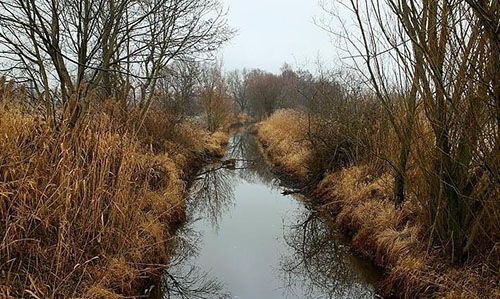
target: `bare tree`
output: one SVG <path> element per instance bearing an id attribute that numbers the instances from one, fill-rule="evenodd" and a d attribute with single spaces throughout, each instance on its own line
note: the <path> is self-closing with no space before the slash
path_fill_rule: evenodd
<path id="1" fill-rule="evenodd" d="M 258 70 L 254 70 L 249 73 L 249 77 L 247 81 L 248 86 L 247 97 L 248 95 L 249 107 L 254 115 L 261 119 L 268 117 L 277 109 L 281 108 L 280 102 L 281 96 L 281 81 L 278 76 Z"/>
<path id="2" fill-rule="evenodd" d="M 222 66 L 219 63 L 218 65 L 205 67 L 202 72 L 199 79 L 200 81 L 200 104 L 205 115 L 207 127 L 208 127 L 209 131 L 214 132 L 228 123 L 231 112 L 231 99 L 228 93 L 226 83 L 222 74 Z"/>
<path id="3" fill-rule="evenodd" d="M 324 3 L 323 7 L 331 16 L 339 17 L 338 11 L 340 7 L 346 8 L 354 17 L 354 23 L 348 24 L 342 20 L 341 32 L 322 24 L 323 28 L 336 35 L 346 42 L 345 50 L 359 72 L 366 79 L 366 83 L 375 94 L 381 106 L 385 111 L 399 143 L 399 154 L 396 161 L 383 157 L 391 166 L 394 170 L 394 201 L 399 207 L 404 201 L 407 182 L 407 166 L 414 134 L 414 125 L 418 102 L 417 93 L 418 83 L 413 74 L 419 66 L 415 64 L 414 56 L 419 55 L 419 51 L 413 48 L 405 31 L 394 15 L 390 14 L 390 7 L 383 1 L 367 1 L 351 0 L 347 1 L 337 1 L 338 5 L 333 10 Z M 359 36 L 352 35 L 353 29 L 357 29 Z"/>
<path id="4" fill-rule="evenodd" d="M 186 117 L 195 113 L 198 94 L 200 88 L 198 82 L 201 70 L 199 63 L 191 62 L 174 62 L 167 69 L 162 72 L 162 77 L 158 80 L 157 95 L 157 101 L 160 108 L 168 112 L 171 118 L 172 118 L 170 122 L 174 127 L 182 122 Z"/>
<path id="5" fill-rule="evenodd" d="M 432 172 L 428 179 L 430 183 L 430 214 L 432 218 L 432 234 L 449 250 L 453 261 L 460 261 L 470 249 L 477 235 L 485 207 L 485 200 L 495 195 L 499 180 L 498 172 L 492 169 L 498 169 L 498 157 L 499 127 L 498 110 L 498 90 L 499 82 L 498 69 L 491 71 L 498 66 L 498 38 L 499 22 L 498 16 L 500 7 L 497 1 L 485 1 L 419 1 L 410 5 L 394 1 L 390 3 L 393 10 L 399 17 L 413 44 L 423 54 L 416 57 L 416 64 L 422 68 L 416 74 L 427 117 L 432 127 L 436 141 Z M 481 13 L 477 14 L 479 4 L 487 13 L 497 17 L 485 23 Z M 496 36 L 491 34 L 490 21 L 496 26 Z M 484 188 L 485 181 L 490 187 Z"/>
<path id="6" fill-rule="evenodd" d="M 423 106 L 420 115 L 433 134 L 434 142 L 428 145 L 417 157 L 431 157 L 429 162 L 425 159 L 417 158 L 421 174 L 426 180 L 427 193 L 421 193 L 423 203 L 426 209 L 432 242 L 442 245 L 450 255 L 452 261 L 459 262 L 470 253 L 474 243 L 480 233 L 483 219 L 497 219 L 496 215 L 487 216 L 498 208 L 493 199 L 498 196 L 499 132 L 499 54 L 499 1 L 472 1 L 442 0 L 400 1 L 392 0 L 365 2 L 350 0 L 339 2 L 353 13 L 359 36 L 348 35 L 348 25 L 344 22 L 343 40 L 347 41 L 356 54 L 350 55 L 359 70 L 366 71 L 368 81 L 384 108 L 401 145 L 400 160 L 396 165 L 395 196 L 398 202 L 398 176 L 405 173 L 405 162 L 409 157 L 414 131 L 415 113 L 419 111 L 418 105 Z M 403 103 L 403 111 L 396 108 Z M 483 227 L 482 234 L 488 238 Z M 491 224 L 490 229 L 495 229 L 495 224 Z"/>
<path id="7" fill-rule="evenodd" d="M 231 37 L 232 31 L 227 25 L 224 17 L 225 13 L 218 0 L 158 0 L 148 1 L 114 0 L 83 1 L 71 0 L 58 1 L 46 0 L 1 0 L 0 7 L 3 12 L 0 18 L 0 42 L 5 69 L 17 78 L 22 76 L 31 82 L 34 88 L 46 103 L 46 109 L 54 124 L 63 120 L 55 118 L 59 102 L 63 108 L 62 118 L 68 117 L 69 124 L 73 127 L 82 115 L 90 99 L 87 95 L 92 91 L 99 91 L 103 97 L 113 96 L 116 89 L 127 88 L 133 83 L 140 89 L 142 116 L 147 112 L 155 95 L 157 83 L 167 65 L 175 60 L 185 60 L 194 59 L 202 54 L 211 52 Z"/>
<path id="8" fill-rule="evenodd" d="M 239 112 L 243 113 L 247 112 L 248 108 L 248 98 L 247 94 L 248 84 L 248 71 L 245 69 L 241 70 L 243 71 L 235 70 L 231 72 L 227 75 L 227 82 L 229 90 L 239 110 Z"/>

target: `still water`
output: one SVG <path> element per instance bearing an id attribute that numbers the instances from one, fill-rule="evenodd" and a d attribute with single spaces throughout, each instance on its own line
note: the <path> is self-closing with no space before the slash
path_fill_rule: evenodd
<path id="1" fill-rule="evenodd" d="M 179 240 L 172 263 L 165 273 L 160 298 L 230 298 L 253 299 L 297 298 L 376 298 L 375 287 L 379 277 L 376 270 L 369 264 L 357 258 L 351 254 L 340 236 L 327 225 L 321 217 L 300 198 L 280 194 L 285 189 L 266 164 L 253 135 L 245 132 L 237 132 L 231 138 L 226 159 L 236 163 L 210 165 L 201 171 L 191 189 L 188 206 L 188 221 L 179 233 Z"/>

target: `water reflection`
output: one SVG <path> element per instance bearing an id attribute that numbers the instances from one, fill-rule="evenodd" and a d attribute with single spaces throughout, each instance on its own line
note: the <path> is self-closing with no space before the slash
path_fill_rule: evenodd
<path id="1" fill-rule="evenodd" d="M 246 182 L 255 184 L 260 183 L 274 189 L 279 188 L 279 181 L 271 171 L 262 155 L 259 145 L 255 137 L 248 133 L 240 132 L 233 135 L 228 152 L 228 156 L 237 160 L 238 169 L 235 174 Z"/>
<path id="2" fill-rule="evenodd" d="M 231 298 L 230 294 L 225 292 L 222 284 L 207 273 L 202 271 L 194 265 L 194 258 L 198 255 L 199 249 L 198 245 L 201 237 L 200 233 L 192 229 L 191 226 L 185 226 L 182 230 L 176 240 L 175 252 L 168 268 L 164 272 L 161 282 L 160 287 L 155 289 L 150 297 L 152 298 L 175 299 L 190 299 L 194 298 L 199 299 L 209 299 L 207 298 L 222 299 Z"/>
<path id="3" fill-rule="evenodd" d="M 279 180 L 275 179 L 273 174 L 270 170 L 262 156 L 258 143 L 254 136 L 243 131 L 235 133 L 230 140 L 227 153 L 222 161 L 205 167 L 195 180 L 190 190 L 190 194 L 188 198 L 188 215 L 195 215 L 202 218 L 208 219 L 211 223 L 214 229 L 218 229 L 219 219 L 234 206 L 234 187 L 243 180 L 248 183 L 255 184 L 263 184 L 273 189 L 279 188 Z"/>
<path id="4" fill-rule="evenodd" d="M 289 226 L 285 234 L 284 239 L 292 251 L 282 256 L 280 270 L 288 297 L 297 294 L 297 290 L 311 294 L 309 298 L 342 298 L 373 298 L 376 290 L 370 285 L 376 283 L 378 278 L 375 270 L 371 265 L 352 256 L 338 234 L 327 225 L 317 212 L 305 209 L 297 218 L 297 224 Z"/>
<path id="5" fill-rule="evenodd" d="M 350 256 L 332 232 L 315 212 L 306 208 L 305 204 L 280 194 L 280 182 L 270 170 L 264 159 L 254 136 L 245 132 L 236 132 L 231 139 L 227 154 L 223 161 L 207 167 L 201 172 L 191 187 L 188 202 L 188 221 L 178 234 L 174 257 L 164 275 L 158 298 L 284 298 L 363 298 L 373 297 L 372 278 L 365 274 L 366 267 Z"/>
<path id="6" fill-rule="evenodd" d="M 214 228 L 218 230 L 219 219 L 230 209 L 233 204 L 234 192 L 234 173 L 220 164 L 209 166 L 194 182 L 188 199 L 188 215 L 195 215 L 209 220 Z M 192 218 L 189 222 L 193 222 Z"/>

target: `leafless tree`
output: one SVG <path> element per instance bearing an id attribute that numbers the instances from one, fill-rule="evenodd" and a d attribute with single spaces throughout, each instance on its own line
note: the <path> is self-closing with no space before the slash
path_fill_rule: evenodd
<path id="1" fill-rule="evenodd" d="M 421 54 L 415 57 L 418 68 L 415 73 L 426 114 L 436 140 L 433 164 L 430 178 L 430 214 L 432 221 L 432 235 L 449 250 L 453 261 L 460 261 L 473 245 L 479 230 L 488 200 L 498 195 L 497 190 L 499 179 L 498 170 L 499 129 L 498 106 L 500 78 L 498 74 L 498 43 L 500 4 L 494 1 L 417 1 L 411 5 L 398 1 L 390 1 L 391 7 L 401 21 L 413 45 Z M 493 18 L 486 21 L 485 14 Z"/>
<path id="2" fill-rule="evenodd" d="M 248 89 L 247 94 L 250 108 L 252 112 L 257 118 L 262 119 L 269 116 L 277 109 L 281 108 L 280 102 L 281 98 L 281 80 L 276 75 L 258 70 L 254 70 L 249 73 L 249 76 L 247 80 Z"/>
<path id="3" fill-rule="evenodd" d="M 365 79 L 367 84 L 376 95 L 378 101 L 385 111 L 399 143 L 399 156 L 396 161 L 383 157 L 395 171 L 394 192 L 394 200 L 397 205 L 401 205 L 404 201 L 407 182 L 407 166 L 412 144 L 415 118 L 418 104 L 417 94 L 418 84 L 413 75 L 416 67 L 413 56 L 419 54 L 408 41 L 408 36 L 394 15 L 390 14 L 390 8 L 385 1 L 364 1 L 351 0 L 347 1 L 337 1 L 333 9 L 324 3 L 323 7 L 330 15 L 340 18 L 339 9 L 352 14 L 354 20 L 350 25 L 341 19 L 340 31 L 321 23 L 324 28 L 346 42 L 343 49 L 354 64 L 354 66 Z M 352 34 L 358 31 L 360 35 Z"/>
<path id="4" fill-rule="evenodd" d="M 239 112 L 243 113 L 247 112 L 248 108 L 247 86 L 248 82 L 248 71 L 245 69 L 241 70 L 243 71 L 235 70 L 231 72 L 227 75 L 227 82 L 229 90 L 239 110 Z"/>
<path id="5" fill-rule="evenodd" d="M 401 145 L 400 160 L 396 162 L 395 198 L 399 203 L 398 192 L 405 189 L 406 163 L 411 152 L 416 114 L 429 127 L 434 139 L 434 144 L 428 144 L 422 153 L 416 154 L 422 176 L 426 178 L 428 192 L 420 194 L 426 207 L 432 241 L 441 245 L 450 253 L 452 261 L 459 262 L 470 252 L 481 231 L 484 236 L 489 237 L 482 226 L 484 219 L 499 219 L 494 213 L 498 208 L 493 199 L 498 196 L 499 109 L 499 23 L 500 5 L 498 1 L 421 0 L 417 1 L 382 0 L 369 2 L 351 0 L 336 2 L 349 9 L 355 19 L 354 25 L 358 33 L 352 36 L 348 23 L 342 22 L 344 30 L 340 37 L 354 50 L 350 54 L 357 68 L 367 74 L 367 80 L 384 108 Z M 494 229 L 495 223 L 487 228 Z"/>
<path id="6" fill-rule="evenodd" d="M 194 114 L 197 107 L 197 99 L 200 87 L 198 83 L 198 79 L 200 75 L 201 69 L 199 63 L 193 62 L 174 62 L 162 73 L 162 77 L 158 81 L 157 93 L 158 93 L 157 101 L 160 108 L 168 112 L 172 119 L 170 122 L 174 127 L 182 122 L 186 117 Z"/>
<path id="7" fill-rule="evenodd" d="M 206 124 L 210 132 L 214 132 L 228 123 L 231 112 L 231 98 L 228 92 L 226 83 L 222 73 L 222 64 L 217 64 L 213 66 L 205 66 L 202 71 L 199 79 L 200 89 L 200 95 L 199 93 L 201 107 L 205 116 Z"/>
<path id="8" fill-rule="evenodd" d="M 131 85 L 140 90 L 140 103 L 143 117 L 154 99 L 158 80 L 162 76 L 162 72 L 172 61 L 193 59 L 204 53 L 211 52 L 232 36 L 232 30 L 226 25 L 225 13 L 218 0 L 160 0 L 144 1 L 122 0 L 64 0 L 60 1 L 46 0 L 1 0 L 0 40 L 4 69 L 9 71 L 13 77 L 29 80 L 37 94 L 44 100 L 47 113 L 53 123 L 62 122 L 61 118 L 66 118 L 70 126 L 74 126 L 84 113 L 92 94 L 109 97 L 124 89 L 126 94 Z M 60 119 L 56 116 L 57 111 L 62 111 Z"/>

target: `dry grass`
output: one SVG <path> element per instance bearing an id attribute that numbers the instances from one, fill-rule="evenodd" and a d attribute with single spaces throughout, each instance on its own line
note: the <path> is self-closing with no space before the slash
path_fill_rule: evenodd
<path id="1" fill-rule="evenodd" d="M 316 188 L 314 196 L 324 203 L 322 209 L 331 216 L 337 226 L 351 235 L 353 249 L 359 253 L 372 259 L 387 270 L 387 276 L 385 280 L 385 289 L 387 293 L 394 292 L 404 298 L 498 298 L 500 294 L 498 272 L 485 262 L 475 261 L 462 266 L 452 266 L 444 258 L 439 250 L 428 251 L 428 235 L 422 217 L 417 216 L 421 211 L 419 204 L 422 199 L 410 198 L 401 209 L 396 209 L 391 199 L 393 176 L 387 173 L 375 174 L 373 167 L 369 165 L 361 165 L 348 168 L 326 175 Z M 301 116 L 297 113 L 288 110 L 279 112 L 258 126 L 258 135 L 271 159 L 286 171 L 298 175 L 303 175 L 308 163 L 307 155 L 302 155 L 300 160 L 295 158 L 297 153 L 307 153 L 309 149 L 308 144 L 296 141 L 304 139 L 304 131 L 299 128 Z"/>
<path id="2" fill-rule="evenodd" d="M 290 109 L 285 110 L 280 110 L 274 113 L 271 117 L 257 125 L 257 137 L 266 149 L 273 163 L 287 173 L 299 179 L 305 179 L 308 174 L 308 170 L 307 166 L 309 165 L 311 152 L 305 140 L 306 119 L 300 113 Z"/>
<path id="3" fill-rule="evenodd" d="M 194 162 L 207 155 L 221 155 L 228 136 L 221 133 L 211 134 L 186 123 L 175 135 L 162 137 L 162 124 L 147 120 L 144 133 L 135 134 L 105 109 L 90 115 L 89 120 L 76 131 L 55 131 L 34 113 L 29 113 L 18 105 L 8 102 L 4 91 L 0 101 L 0 212 L 2 239 L 0 243 L 1 271 L 0 296 L 44 298 L 78 297 L 91 298 L 117 298 L 137 295 L 147 281 L 161 273 L 162 265 L 168 262 L 168 248 L 172 242 L 172 227 L 184 219 L 187 172 Z"/>

